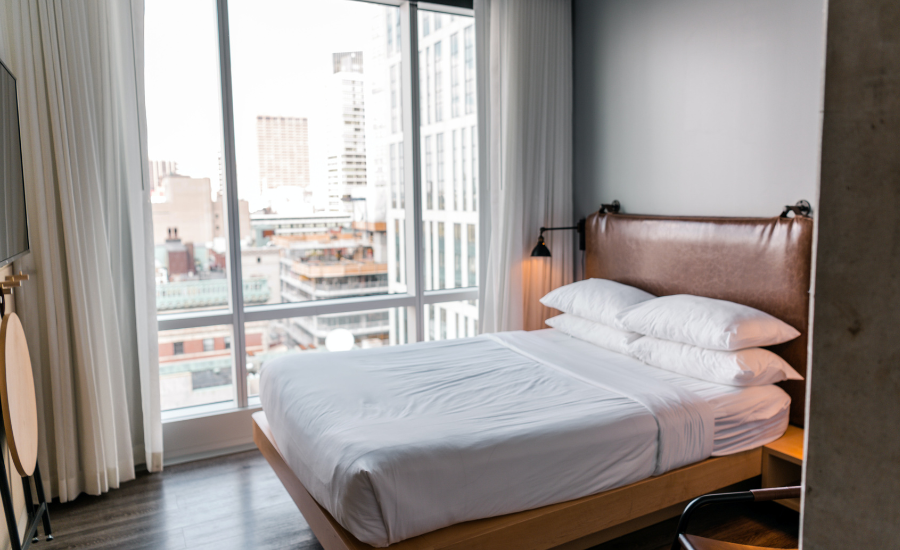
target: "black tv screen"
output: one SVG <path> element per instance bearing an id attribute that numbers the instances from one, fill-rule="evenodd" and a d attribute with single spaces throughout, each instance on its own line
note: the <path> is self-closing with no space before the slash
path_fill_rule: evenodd
<path id="1" fill-rule="evenodd" d="M 0 60 L 0 268 L 29 252 L 29 245 L 24 182 L 17 100 L 16 81 L 9 69 Z"/>

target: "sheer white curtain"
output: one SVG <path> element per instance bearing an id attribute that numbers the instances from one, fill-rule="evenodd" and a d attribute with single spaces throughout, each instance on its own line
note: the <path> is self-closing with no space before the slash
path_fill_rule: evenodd
<path id="1" fill-rule="evenodd" d="M 120 0 L 2 0 L 2 33 L 10 59 L 5 60 L 18 78 L 20 117 L 32 253 L 15 266 L 33 274 L 32 280 L 21 290 L 17 308 L 24 321 L 34 365 L 39 403 L 41 450 L 39 460 L 52 492 L 64 502 L 82 493 L 100 494 L 134 477 L 135 457 L 153 470 L 161 467 L 161 444 L 155 339 L 155 296 L 152 285 L 152 248 L 149 244 L 149 192 L 145 187 L 142 93 L 142 1 Z"/>
<path id="2" fill-rule="evenodd" d="M 545 328 L 543 322 L 552 312 L 538 303 L 539 298 L 553 288 L 571 282 L 574 268 L 574 231 L 556 231 L 545 234 L 552 258 L 530 258 L 530 252 L 536 243 L 540 226 L 573 226 L 572 187 L 572 28 L 570 0 L 475 0 L 479 72 L 479 119 L 482 126 L 482 178 L 490 198 L 490 227 L 483 224 L 486 267 L 480 303 L 482 332 Z"/>

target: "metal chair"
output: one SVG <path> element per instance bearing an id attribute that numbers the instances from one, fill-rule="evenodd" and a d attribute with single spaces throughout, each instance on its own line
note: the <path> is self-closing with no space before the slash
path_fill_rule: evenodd
<path id="1" fill-rule="evenodd" d="M 738 502 L 758 502 L 794 498 L 799 498 L 801 494 L 801 486 L 761 489 L 741 492 L 703 495 L 691 501 L 685 509 L 679 521 L 676 536 L 672 546 L 672 550 L 766 550 L 761 547 L 723 542 L 686 534 L 688 522 L 695 511 L 701 507 L 713 503 Z"/>

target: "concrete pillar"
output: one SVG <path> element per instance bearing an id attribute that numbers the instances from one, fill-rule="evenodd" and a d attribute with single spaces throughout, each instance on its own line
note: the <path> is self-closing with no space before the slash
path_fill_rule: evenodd
<path id="1" fill-rule="evenodd" d="M 828 10 L 825 98 L 812 343 L 813 352 L 807 415 L 807 445 L 801 542 L 803 549 L 900 548 L 900 2 L 896 0 L 830 0 Z"/>

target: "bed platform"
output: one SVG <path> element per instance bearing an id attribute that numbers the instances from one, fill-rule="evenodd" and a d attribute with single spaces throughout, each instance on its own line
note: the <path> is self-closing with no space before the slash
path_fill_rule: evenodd
<path id="1" fill-rule="evenodd" d="M 585 549 L 680 514 L 686 502 L 699 495 L 741 482 L 761 474 L 761 448 L 727 456 L 712 458 L 619 488 L 576 500 L 503 516 L 461 523 L 393 544 L 389 548 L 396 550 L 486 550 L 507 549 L 538 550 L 554 548 L 569 550 Z M 272 435 L 264 411 L 253 414 L 253 439 L 282 482 L 325 550 L 369 550 L 374 547 L 359 541 L 336 522 L 329 513 L 313 499 L 282 457 Z"/>
<path id="2" fill-rule="evenodd" d="M 586 220 L 585 278 L 605 278 L 634 286 L 657 295 L 690 294 L 732 301 L 754 307 L 777 317 L 798 329 L 802 336 L 790 342 L 770 348 L 802 375 L 806 376 L 813 219 L 806 217 L 736 218 L 667 217 L 596 213 Z M 611 490 L 570 501 L 496 517 L 459 523 L 389 545 L 393 550 L 496 549 L 584 549 L 680 514 L 687 501 L 761 475 L 762 450 L 758 448 L 726 456 L 711 458 Z M 274 469 L 325 550 L 354 550 L 371 549 L 342 527 L 312 497 L 284 459 L 273 436 L 264 411 L 253 415 L 253 440 Z M 804 381 L 779 384 L 792 397 L 790 423 L 802 426 L 804 406 Z"/>

